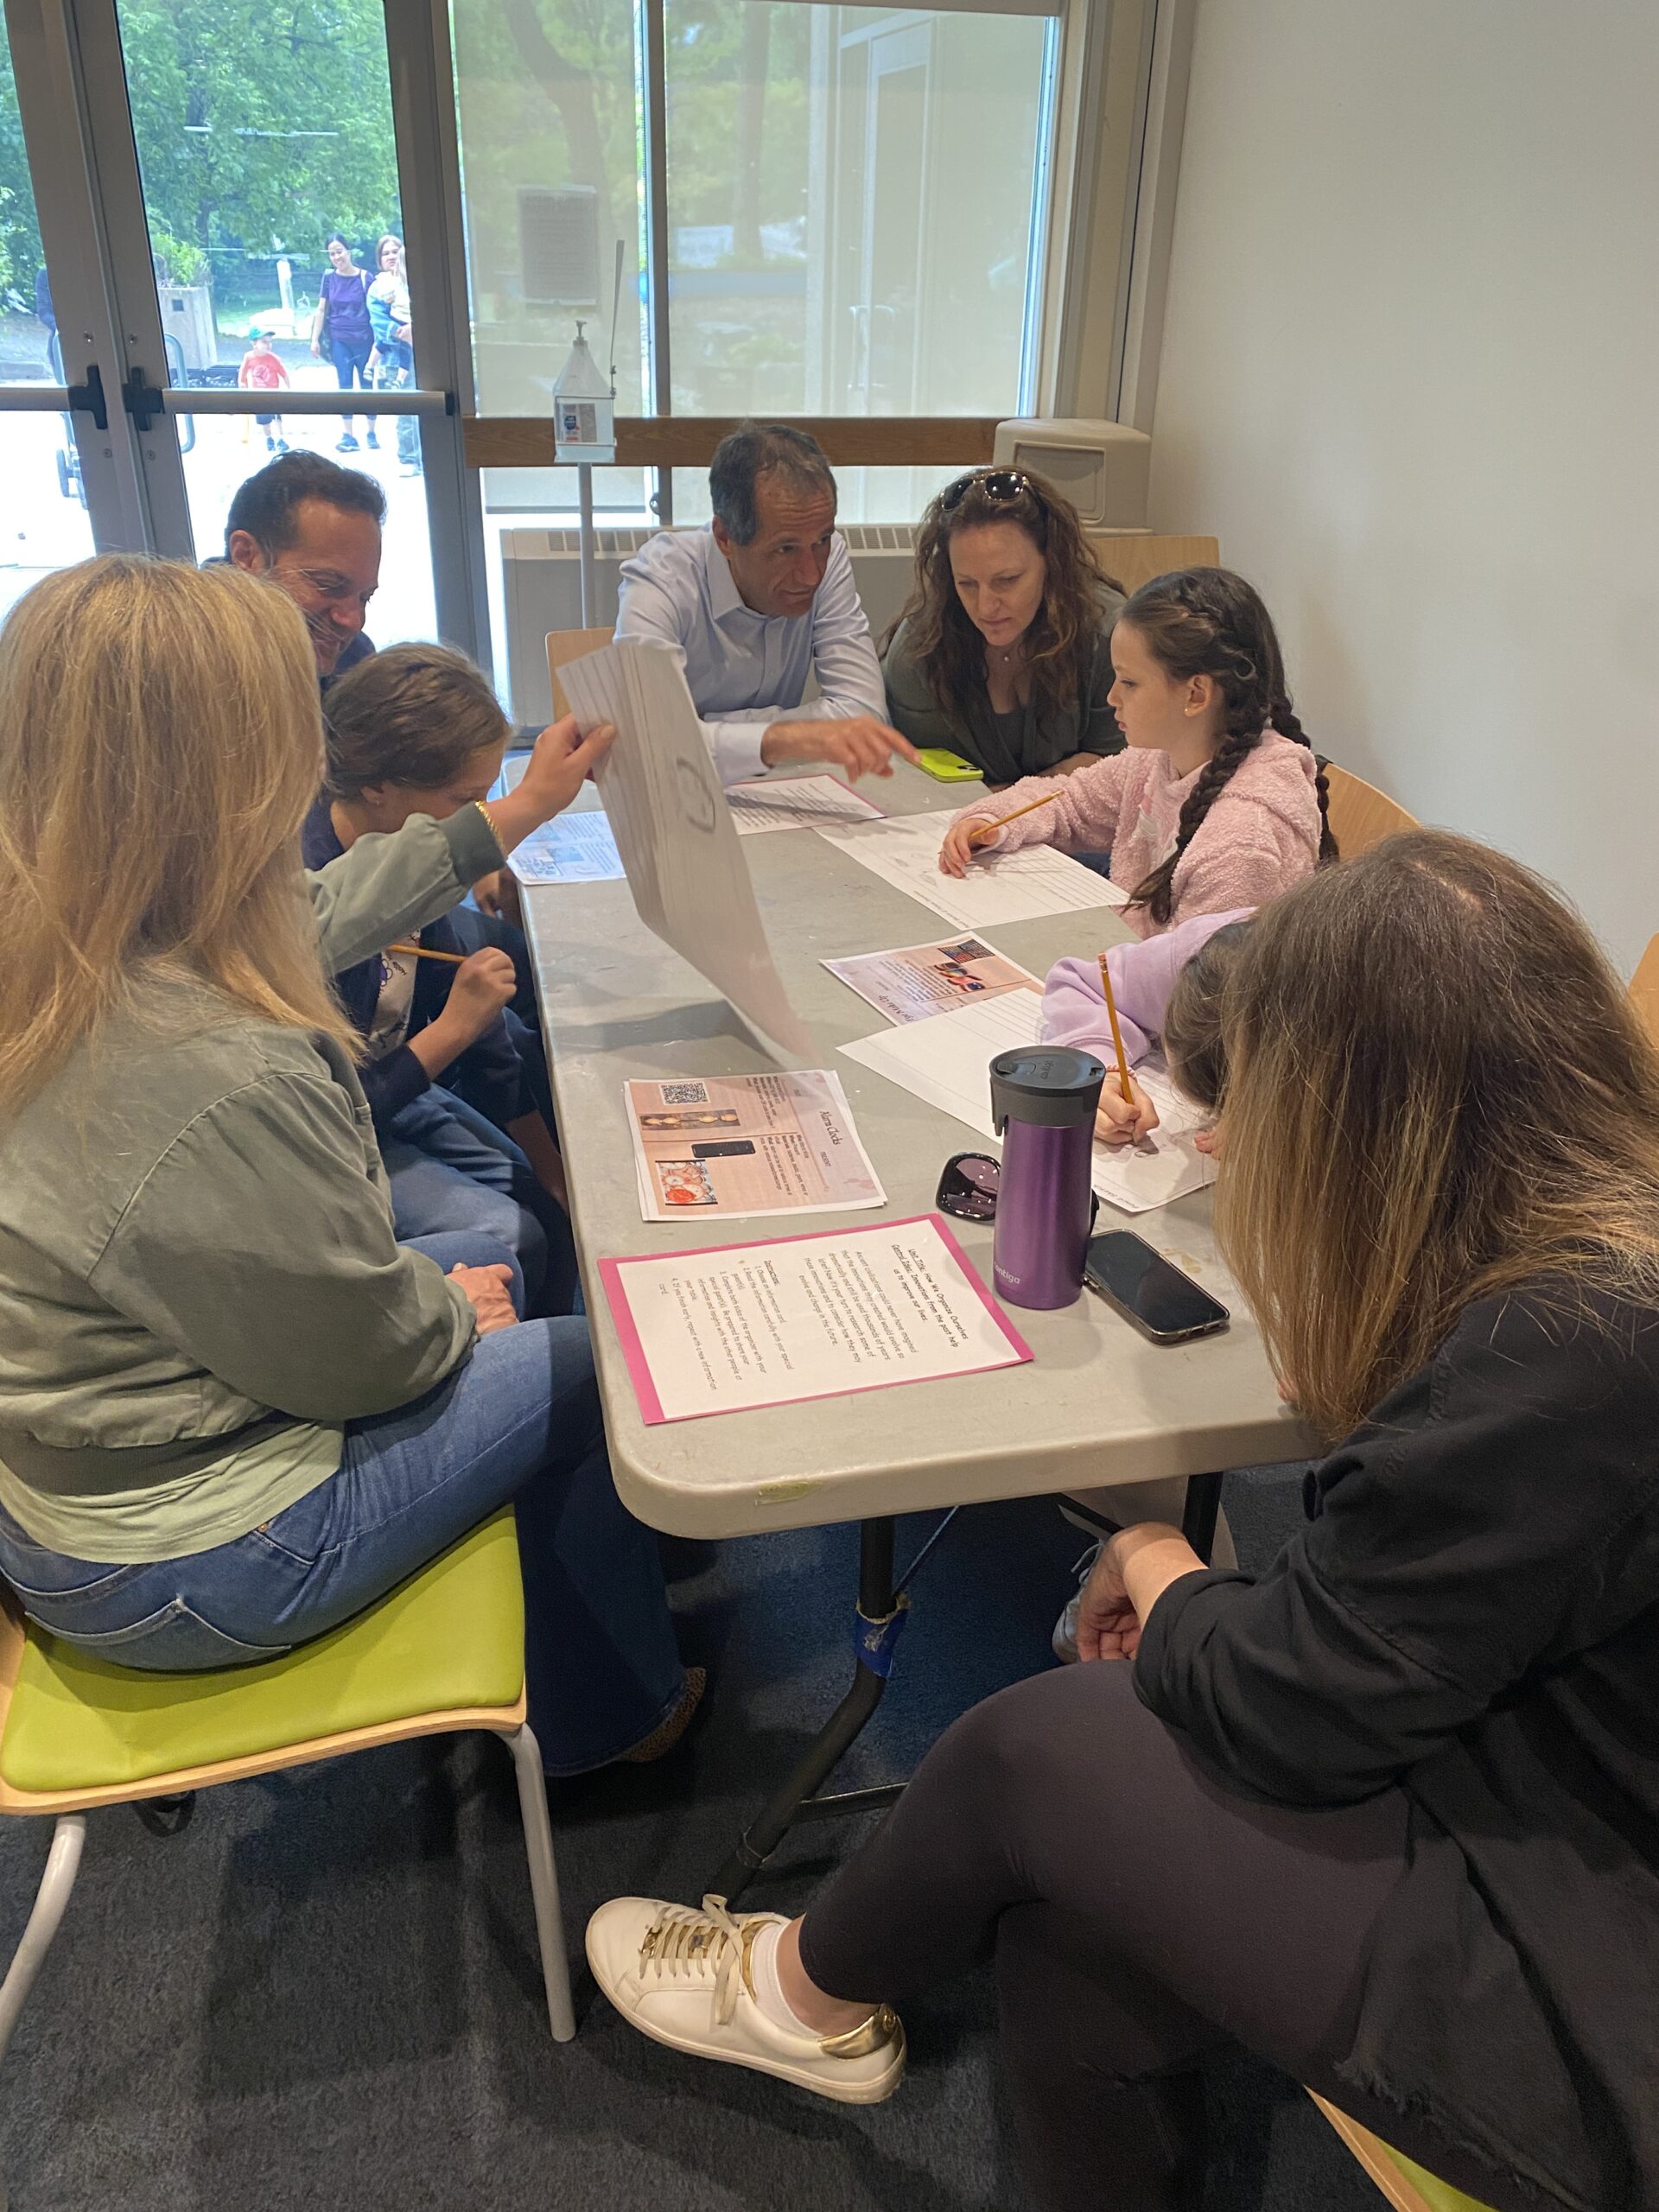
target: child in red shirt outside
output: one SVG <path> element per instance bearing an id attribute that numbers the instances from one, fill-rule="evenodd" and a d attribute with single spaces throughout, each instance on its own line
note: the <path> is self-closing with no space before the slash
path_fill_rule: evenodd
<path id="1" fill-rule="evenodd" d="M 250 349 L 245 355 L 238 368 L 238 382 L 241 387 L 264 391 L 274 391 L 289 386 L 290 380 L 285 365 L 271 346 L 272 333 L 257 325 L 249 328 Z M 265 430 L 267 451 L 280 454 L 290 450 L 283 435 L 281 414 L 257 414 L 254 420 Z"/>

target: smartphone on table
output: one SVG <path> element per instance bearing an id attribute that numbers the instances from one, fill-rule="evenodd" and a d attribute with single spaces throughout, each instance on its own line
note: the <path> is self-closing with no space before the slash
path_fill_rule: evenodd
<path id="1" fill-rule="evenodd" d="M 918 763 L 925 772 L 936 779 L 945 782 L 958 782 L 981 779 L 982 770 L 957 754 L 944 748 L 927 747 L 918 750 Z"/>
<path id="2" fill-rule="evenodd" d="M 1104 1298 L 1155 1344 L 1180 1343 L 1224 1329 L 1230 1320 L 1228 1309 L 1136 1235 L 1116 1230 L 1094 1236 L 1088 1244 L 1084 1268 L 1084 1283 Z"/>

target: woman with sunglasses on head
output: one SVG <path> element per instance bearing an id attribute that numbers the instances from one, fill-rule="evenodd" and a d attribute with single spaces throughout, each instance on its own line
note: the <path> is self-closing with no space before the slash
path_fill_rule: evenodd
<path id="1" fill-rule="evenodd" d="M 1204 2062 L 1241 2044 L 1493 2212 L 1637 2212 L 1659 2197 L 1659 1058 L 1599 949 L 1550 888 L 1503 855 L 1449 835 L 1416 831 L 1306 880 L 1252 920 L 1221 995 L 1218 1236 L 1278 1374 L 1327 1448 L 1307 1479 L 1308 1522 L 1257 1575 L 1207 1569 L 1174 1527 L 1142 1522 L 1107 1542 L 1080 1601 L 1079 1664 L 1019 1682 L 969 1711 L 935 1745 L 884 1821 L 795 1919 L 618 1897 L 594 1916 L 587 1948 L 603 1993 L 645 2035 L 849 2102 L 877 2102 L 899 2085 L 906 2045 L 893 2012 L 983 1961 L 995 1961 L 1002 2046 L 1033 2201 L 1053 2212 L 1198 2212 L 1211 2143 Z"/>
<path id="2" fill-rule="evenodd" d="M 969 760 L 994 787 L 1033 774 L 1064 774 L 1122 748 L 1123 738 L 1107 700 L 1114 679 L 1107 643 L 1124 594 L 1100 569 L 1071 503 L 1039 480 L 1020 471 L 995 469 L 970 472 L 941 491 L 925 511 L 916 550 L 916 588 L 885 647 L 883 667 L 891 722 L 918 747 L 946 748 Z"/>

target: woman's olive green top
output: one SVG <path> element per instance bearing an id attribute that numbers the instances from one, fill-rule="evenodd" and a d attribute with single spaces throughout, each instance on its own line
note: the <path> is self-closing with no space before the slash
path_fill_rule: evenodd
<path id="1" fill-rule="evenodd" d="M 1108 754 L 1122 750 L 1124 741 L 1107 700 L 1115 678 L 1108 647 L 1111 627 L 1124 602 L 1122 594 L 1106 588 L 1101 594 L 1102 617 L 1083 694 L 1072 708 L 1041 715 L 1030 701 L 1001 715 L 992 708 L 988 690 L 976 693 L 965 721 L 942 709 L 907 643 L 908 623 L 900 621 L 882 658 L 888 715 L 893 726 L 918 747 L 940 747 L 957 753 L 977 766 L 988 782 L 998 785 L 1051 770 L 1060 761 L 1078 752 Z"/>

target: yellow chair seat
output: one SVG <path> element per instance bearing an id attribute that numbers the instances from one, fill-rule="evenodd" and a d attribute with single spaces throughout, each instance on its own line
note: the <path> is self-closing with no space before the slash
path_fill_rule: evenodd
<path id="1" fill-rule="evenodd" d="M 523 1603 L 513 1516 L 509 1508 L 481 1524 L 366 1612 L 323 1637 L 266 1662 L 192 1674 L 162 1674 L 124 1669 L 30 1625 L 0 1744 L 0 1783 L 34 1795 L 130 1787 L 149 1777 L 253 1758 L 302 1744 L 459 1709 L 512 1708 L 521 1694 L 524 1670 Z"/>

